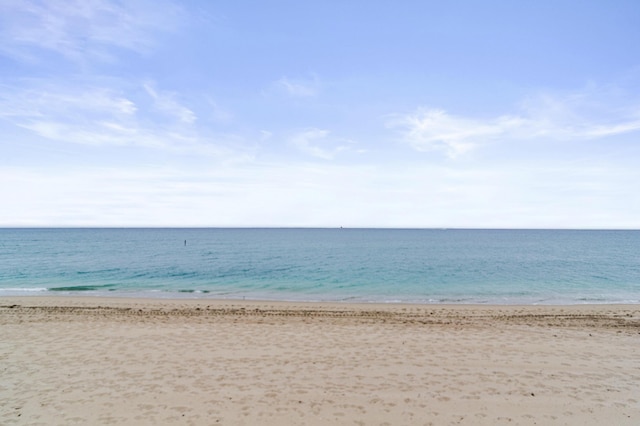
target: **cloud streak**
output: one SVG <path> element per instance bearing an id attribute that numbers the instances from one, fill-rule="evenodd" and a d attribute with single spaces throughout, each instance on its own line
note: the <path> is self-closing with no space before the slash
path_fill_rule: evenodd
<path id="1" fill-rule="evenodd" d="M 291 79 L 287 77 L 283 77 L 275 83 L 275 86 L 290 96 L 295 97 L 312 97 L 317 95 L 319 91 L 319 83 L 317 77 L 314 76 L 313 80 L 295 79 Z"/>
<path id="2" fill-rule="evenodd" d="M 135 115 L 137 108 L 133 101 L 110 89 L 95 87 L 90 87 L 82 89 L 66 87 L 44 87 L 33 81 L 29 81 L 30 89 L 16 89 L 9 86 L 4 86 L 0 98 L 0 117 L 34 119 L 55 116 L 63 117 L 83 111 L 91 115 L 130 116 Z"/>
<path id="3" fill-rule="evenodd" d="M 350 150 L 350 145 L 354 142 L 343 139 L 335 140 L 329 137 L 331 131 L 315 128 L 310 128 L 298 132 L 289 138 L 289 142 L 300 151 L 317 158 L 328 160 L 334 159 L 339 153 Z"/>
<path id="4" fill-rule="evenodd" d="M 79 0 L 41 2 L 30 0 L 4 2 L 0 7 L 0 26 L 0 52 L 25 60 L 38 62 L 39 53 L 43 50 L 56 53 L 73 60 L 92 59 L 110 61 L 115 59 L 112 49 L 124 49 L 141 53 L 149 51 L 154 45 L 153 34 L 172 30 L 179 25 L 182 9 L 168 1 L 156 2 L 139 1 L 115 2 L 104 0 L 83 1 Z"/>
<path id="5" fill-rule="evenodd" d="M 244 155 L 242 147 L 230 148 L 226 145 L 237 145 L 234 135 L 220 136 L 205 127 L 196 125 L 196 113 L 178 102 L 176 94 L 159 90 L 146 84 L 127 95 L 119 89 L 79 84 L 72 86 L 31 81 L 28 89 L 6 86 L 0 95 L 0 118 L 14 126 L 24 129 L 46 140 L 90 146 L 140 147 L 173 152 L 188 153 L 218 157 L 223 156 Z"/>
<path id="6" fill-rule="evenodd" d="M 387 122 L 387 127 L 400 129 L 404 141 L 418 151 L 442 151 L 449 157 L 454 158 L 466 153 L 476 146 L 479 142 L 502 135 L 511 129 L 519 125 L 518 119 L 506 117 L 488 121 L 482 121 L 474 119 L 449 115 L 443 110 L 435 109 L 419 110 L 413 113 L 402 116 L 396 116 Z"/>
<path id="7" fill-rule="evenodd" d="M 174 93 L 158 92 L 151 83 L 145 83 L 143 86 L 146 91 L 154 100 L 156 109 L 170 117 L 176 119 L 185 124 L 191 124 L 195 123 L 197 116 L 193 111 L 176 101 L 176 94 Z"/>
<path id="8" fill-rule="evenodd" d="M 530 98 L 522 103 L 517 113 L 490 118 L 482 118 L 453 115 L 441 109 L 431 109 L 419 108 L 412 113 L 391 115 L 386 122 L 386 127 L 399 131 L 402 141 L 418 151 L 439 151 L 451 158 L 456 158 L 484 144 L 499 141 L 513 141 L 539 139 L 564 140 L 582 140 L 602 138 L 640 131 L 640 108 L 632 105 L 620 110 L 612 117 L 610 105 L 597 102 L 586 94 L 580 96 L 574 95 L 563 97 L 543 95 Z"/>

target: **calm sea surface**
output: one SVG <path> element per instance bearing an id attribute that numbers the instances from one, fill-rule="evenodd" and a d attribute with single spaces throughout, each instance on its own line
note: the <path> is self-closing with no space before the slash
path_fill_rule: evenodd
<path id="1" fill-rule="evenodd" d="M 49 294 L 78 294 L 102 296 L 125 296 L 250 299 L 313 301 L 528 304 L 640 303 L 640 231 L 507 230 L 291 229 L 0 229 L 0 295 Z"/>

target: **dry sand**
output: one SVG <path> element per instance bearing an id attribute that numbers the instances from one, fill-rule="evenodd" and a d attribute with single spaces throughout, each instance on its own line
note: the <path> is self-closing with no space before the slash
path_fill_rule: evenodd
<path id="1" fill-rule="evenodd" d="M 199 300 L 146 300 L 91 298 L 7 298 L 0 298 L 0 424 L 85 425 L 89 424 L 280 425 L 307 424 L 419 425 L 423 424 L 640 425 L 640 306 L 581 306 L 559 307 L 306 304 Z"/>

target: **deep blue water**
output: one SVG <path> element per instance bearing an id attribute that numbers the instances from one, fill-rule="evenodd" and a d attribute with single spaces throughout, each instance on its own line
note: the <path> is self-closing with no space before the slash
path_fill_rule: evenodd
<path id="1" fill-rule="evenodd" d="M 201 297 L 320 301 L 443 303 L 558 304 L 594 303 L 640 303 L 640 231 L 516 230 L 411 230 L 389 229 L 0 229 L 0 295 L 27 294 L 69 294 L 168 297 Z"/>

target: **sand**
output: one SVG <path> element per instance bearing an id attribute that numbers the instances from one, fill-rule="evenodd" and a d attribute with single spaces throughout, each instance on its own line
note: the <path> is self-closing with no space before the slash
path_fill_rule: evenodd
<path id="1" fill-rule="evenodd" d="M 525 306 L 358 305 L 186 300 L 153 300 L 76 297 L 0 297 L 0 425 L 37 425 L 110 424 L 135 425 L 179 424 L 184 425 L 322 425 L 326 424 L 373 425 L 465 425 L 640 425 L 640 306 L 609 305 L 540 307 Z"/>

